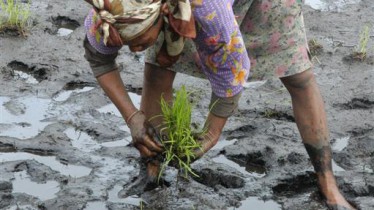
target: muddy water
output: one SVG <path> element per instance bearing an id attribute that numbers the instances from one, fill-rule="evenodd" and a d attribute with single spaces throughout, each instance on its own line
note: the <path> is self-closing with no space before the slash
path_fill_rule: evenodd
<path id="1" fill-rule="evenodd" d="M 161 209 L 165 210 L 184 209 L 208 210 L 215 209 L 249 209 L 325 210 L 326 206 L 313 196 L 317 191 L 315 176 L 292 116 L 292 104 L 286 89 L 277 81 L 253 81 L 246 83 L 238 113 L 230 118 L 225 128 L 225 136 L 210 152 L 194 165 L 193 169 L 204 176 L 208 182 L 192 179 L 185 182 L 176 179 L 178 171 L 171 167 L 166 169 L 165 177 L 170 185 L 145 193 L 138 197 L 119 198 L 117 194 L 137 176 L 139 167 L 137 150 L 130 145 L 130 133 L 121 116 L 99 87 L 83 57 L 82 41 L 84 37 L 83 20 L 90 7 L 77 1 L 40 0 L 31 2 L 34 25 L 26 38 L 14 37 L 0 34 L 0 152 L 0 209 L 44 209 L 48 210 L 61 209 L 111 210 L 140 209 L 142 203 L 145 209 Z M 374 188 L 373 163 L 374 133 L 373 97 L 374 69 L 370 59 L 364 62 L 348 62 L 343 58 L 350 54 L 359 41 L 359 32 L 365 23 L 374 25 L 373 3 L 369 0 L 305 0 L 304 15 L 309 39 L 316 39 L 324 48 L 315 63 L 314 72 L 324 98 L 332 138 L 333 164 L 341 191 L 362 209 L 374 209 L 372 190 Z M 143 80 L 144 54 L 132 54 L 124 46 L 117 60 L 122 70 L 121 75 L 128 88 L 140 90 Z M 178 74 L 175 81 L 176 89 L 182 85 L 198 90 L 201 98 L 194 114 L 197 123 L 203 124 L 206 116 L 211 92 L 209 82 Z M 267 109 L 279 112 L 277 116 L 263 116 Z M 130 94 L 133 101 L 139 107 L 140 96 Z M 373 31 L 370 31 L 368 47 L 373 45 Z M 368 49 L 368 58 L 373 53 Z"/>
<path id="2" fill-rule="evenodd" d="M 272 200 L 264 201 L 257 197 L 248 197 L 246 200 L 242 201 L 241 202 L 241 206 L 237 208 L 229 208 L 229 210 L 248 210 L 252 209 L 271 210 L 282 210 L 281 205 Z"/>
<path id="3" fill-rule="evenodd" d="M 40 184 L 34 182 L 29 179 L 26 171 L 20 171 L 22 172 L 17 172 L 14 174 L 15 178 L 12 183 L 13 185 L 13 193 L 24 193 L 38 198 L 43 201 L 55 198 L 60 189 L 60 185 L 58 182 L 54 181 L 48 181 L 45 183 Z"/>

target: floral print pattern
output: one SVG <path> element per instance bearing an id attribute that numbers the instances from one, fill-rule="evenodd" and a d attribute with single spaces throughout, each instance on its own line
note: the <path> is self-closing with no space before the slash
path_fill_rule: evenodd
<path id="1" fill-rule="evenodd" d="M 191 75 L 210 79 L 213 90 L 219 97 L 228 97 L 237 94 L 240 90 L 241 85 L 247 80 L 247 63 L 244 68 L 245 60 L 236 59 L 228 61 L 225 58 L 230 58 L 232 54 L 248 53 L 251 63 L 250 80 L 262 80 L 274 77 L 286 77 L 300 73 L 312 67 L 309 56 L 309 51 L 307 43 L 303 18 L 302 11 L 303 0 L 237 0 L 234 1 L 200 0 L 191 1 L 194 14 L 198 24 L 198 33 L 205 32 L 204 40 L 194 40 L 197 47 L 191 42 L 187 41 L 184 51 L 178 63 L 174 65 L 171 69 Z M 209 21 L 221 16 L 225 22 L 232 21 L 223 15 L 230 12 L 232 8 L 234 12 L 236 21 L 230 27 L 233 29 L 219 28 L 223 31 L 231 31 L 229 35 L 222 33 L 210 33 L 210 31 L 215 29 L 220 24 L 223 26 L 222 22 L 210 23 Z M 214 10 L 204 13 L 196 13 L 195 10 L 208 5 L 214 4 L 217 2 L 225 2 L 226 6 L 225 13 L 220 10 Z M 230 81 L 219 80 L 214 74 L 231 74 L 231 77 L 221 77 L 225 79 L 229 78 Z M 152 63 L 152 51 L 148 51 L 146 62 Z M 230 70 L 226 69 L 220 72 L 219 66 L 225 65 L 225 61 Z M 246 50 L 242 49 L 240 41 L 243 38 Z M 240 27 L 240 31 L 235 32 L 236 23 Z M 222 38 L 230 40 L 222 45 Z M 216 89 L 223 89 L 225 94 L 221 91 L 218 95 Z M 219 49 L 219 53 L 208 53 L 213 51 Z M 213 82 L 210 77 L 217 79 Z M 222 84 L 217 86 L 214 82 Z M 245 59 L 245 55 L 241 57 Z"/>
<path id="2" fill-rule="evenodd" d="M 197 37 L 193 40 L 193 44 L 186 44 L 184 51 L 178 63 L 170 69 L 179 69 L 176 71 L 201 76 L 207 78 L 211 83 L 213 92 L 220 97 L 231 97 L 241 92 L 244 84 L 247 80 L 249 74 L 250 62 L 240 30 L 232 8 L 233 0 L 192 0 L 191 2 L 193 13 L 196 23 Z M 154 64 L 155 54 L 155 50 L 149 50 L 146 62 Z"/>

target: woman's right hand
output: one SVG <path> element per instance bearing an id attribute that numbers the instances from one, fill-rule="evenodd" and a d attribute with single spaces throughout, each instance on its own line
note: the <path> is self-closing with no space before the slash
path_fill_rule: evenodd
<path id="1" fill-rule="evenodd" d="M 130 129 L 131 134 L 132 138 L 132 144 L 139 150 L 141 157 L 150 158 L 156 156 L 164 150 L 160 142 L 156 132 L 154 128 L 146 119 L 145 115 L 141 111 L 137 111 L 127 122 Z"/>

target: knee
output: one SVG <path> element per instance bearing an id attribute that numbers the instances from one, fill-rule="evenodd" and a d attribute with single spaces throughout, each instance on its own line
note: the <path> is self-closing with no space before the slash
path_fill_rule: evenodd
<path id="1" fill-rule="evenodd" d="M 307 89 L 316 82 L 312 70 L 309 69 L 301 73 L 287 77 L 281 78 L 282 83 L 285 85 L 288 90 L 302 90 Z"/>

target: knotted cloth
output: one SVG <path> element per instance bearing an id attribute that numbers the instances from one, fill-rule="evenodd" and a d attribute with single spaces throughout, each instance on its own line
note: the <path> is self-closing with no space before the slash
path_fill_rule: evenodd
<path id="1" fill-rule="evenodd" d="M 176 61 L 184 46 L 185 38 L 196 38 L 196 33 L 195 24 L 189 0 L 103 0 L 84 0 L 92 5 L 95 11 L 94 17 L 96 23 L 91 31 L 98 38 L 103 36 L 103 43 L 108 47 L 120 47 L 143 34 L 157 21 L 159 17 L 163 16 L 164 26 L 163 24 L 164 40 L 161 44 L 157 59 L 161 66 L 169 66 Z M 163 4 L 166 4 L 169 11 L 167 15 L 161 15 L 161 8 Z"/>

